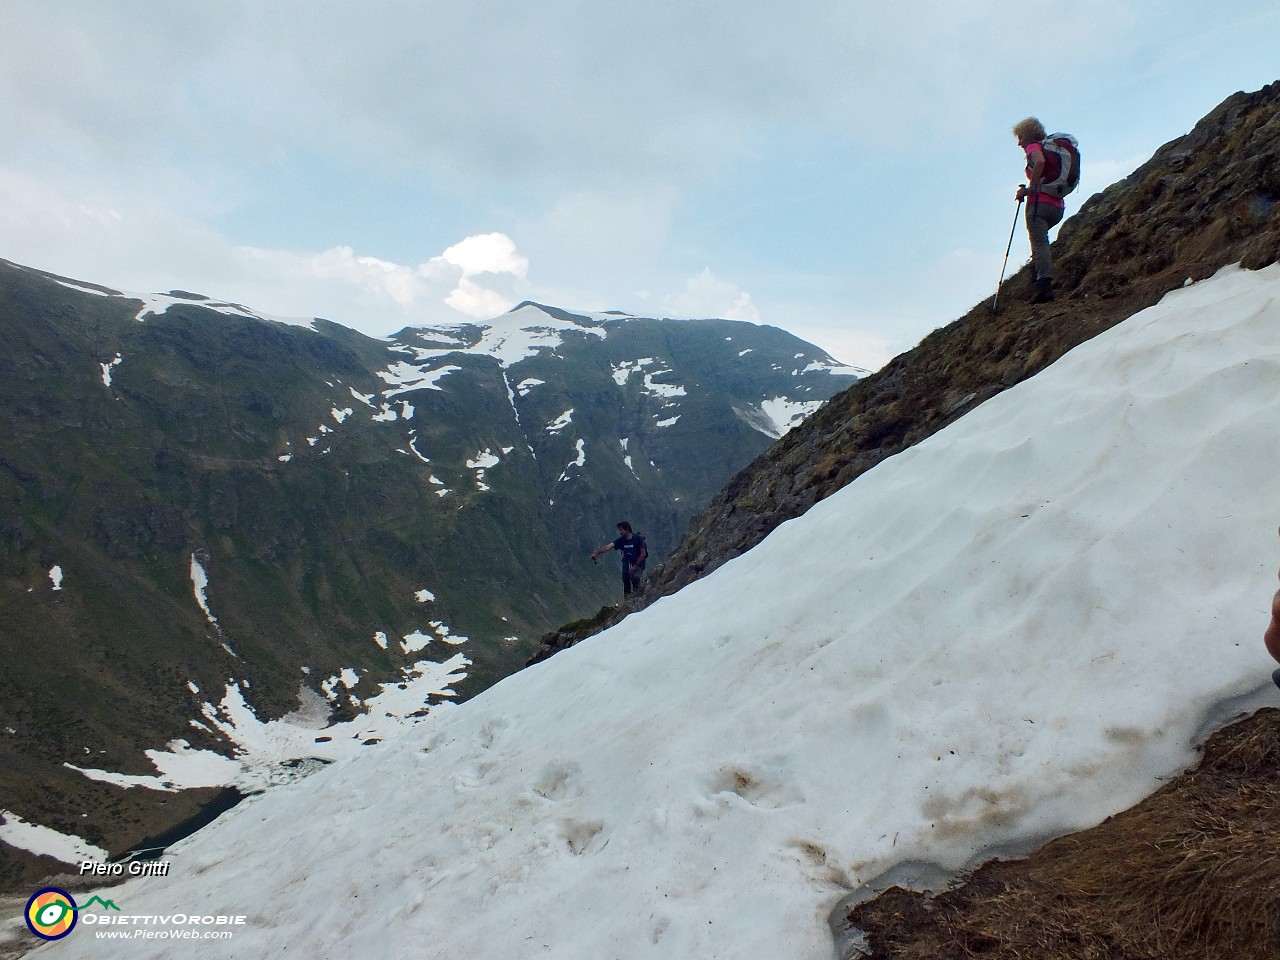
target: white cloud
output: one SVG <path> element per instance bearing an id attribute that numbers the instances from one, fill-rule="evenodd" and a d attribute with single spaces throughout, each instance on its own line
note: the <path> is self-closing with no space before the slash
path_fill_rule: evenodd
<path id="1" fill-rule="evenodd" d="M 350 246 L 339 246 L 315 255 L 303 257 L 300 265 L 304 274 L 309 273 L 322 280 L 336 280 L 388 298 L 400 307 L 410 307 L 420 298 L 427 295 L 428 285 L 423 276 L 415 269 L 369 256 L 357 256 Z M 264 254 L 267 260 L 287 261 L 291 255 L 260 251 L 248 251 L 252 254 Z"/>
<path id="2" fill-rule="evenodd" d="M 459 312 L 476 319 L 488 319 L 508 310 L 514 305 L 512 300 L 493 290 L 480 286 L 465 276 L 444 300 L 446 304 Z"/>
<path id="3" fill-rule="evenodd" d="M 494 288 L 493 284 L 504 274 L 521 281 L 528 276 L 529 260 L 519 253 L 513 241 L 503 233 L 488 233 L 468 237 L 446 249 L 442 255 L 419 268 L 419 272 L 429 275 L 438 272 L 439 263 L 449 264 L 461 272 L 456 285 L 442 301 L 448 306 L 469 317 L 477 319 L 489 319 L 514 307 L 514 299 Z M 482 275 L 489 275 L 489 286 L 483 286 L 473 278 Z"/>
<path id="4" fill-rule="evenodd" d="M 517 252 L 514 242 L 503 233 L 489 233 L 469 237 L 445 250 L 440 259 L 461 269 L 463 279 L 468 279 L 483 273 L 508 273 L 520 278 L 527 277 L 529 261 Z"/>
<path id="5" fill-rule="evenodd" d="M 484 274 L 494 281 L 504 274 L 522 281 L 527 276 L 528 262 L 509 237 L 498 232 L 471 236 L 447 248 L 442 254 L 413 267 L 370 256 L 357 255 L 350 246 L 340 246 L 315 254 L 261 250 L 244 248 L 244 255 L 258 262 L 265 272 L 300 281 L 317 280 L 322 287 L 327 284 L 338 304 L 355 300 L 409 324 L 444 319 L 436 308 L 442 304 L 470 318 L 488 319 L 513 307 L 513 297 L 475 279 Z"/>
<path id="6" fill-rule="evenodd" d="M 759 322 L 760 316 L 749 295 L 734 285 L 716 277 L 709 268 L 704 268 L 701 272 L 688 280 L 681 292 L 667 296 L 663 301 L 664 309 L 677 315 L 704 318 L 711 317 Z"/>

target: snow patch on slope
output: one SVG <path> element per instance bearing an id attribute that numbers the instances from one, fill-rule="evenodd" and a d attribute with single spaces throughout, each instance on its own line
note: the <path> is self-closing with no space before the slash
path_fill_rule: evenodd
<path id="1" fill-rule="evenodd" d="M 212 612 L 208 603 L 207 592 L 209 581 L 207 571 L 199 559 L 197 553 L 192 553 L 190 564 L 190 578 L 192 582 L 194 595 L 197 603 L 211 625 L 218 627 L 218 621 Z"/>
<path id="2" fill-rule="evenodd" d="M 411 334 L 418 340 L 432 345 L 407 347 L 420 363 L 452 354 L 464 354 L 494 357 L 505 368 L 546 351 L 553 351 L 562 344 L 567 334 L 589 335 L 603 339 L 607 336 L 602 315 L 552 315 L 536 305 L 527 304 L 486 323 L 415 329 Z M 452 341 L 444 346 L 433 345 L 436 340 Z"/>
<path id="3" fill-rule="evenodd" d="M 466 460 L 466 467 L 474 471 L 477 490 L 486 491 L 491 489 L 484 481 L 487 471 L 502 461 L 488 448 L 479 452 L 473 458 Z"/>
<path id="4" fill-rule="evenodd" d="M 105 862 L 110 855 L 107 851 L 79 837 L 29 822 L 9 811 L 0 809 L 0 840 L 14 847 L 36 855 L 48 856 L 63 863 L 75 863 L 86 860 Z"/>
<path id="5" fill-rule="evenodd" d="M 778 439 L 800 424 L 822 406 L 825 401 L 795 401 L 782 396 L 762 400 L 755 417 L 738 410 L 740 418 L 759 431 L 773 438 Z"/>
<path id="6" fill-rule="evenodd" d="M 100 363 L 101 373 L 103 384 L 109 389 L 112 384 L 112 375 L 113 369 L 121 364 L 123 359 L 121 354 L 117 353 L 112 361 L 105 363 Z"/>
<path id="7" fill-rule="evenodd" d="M 420 367 L 401 361 L 391 365 L 387 370 L 376 373 L 392 388 L 383 392 L 383 396 L 389 399 L 401 394 L 423 389 L 442 390 L 437 381 L 451 373 L 463 369 L 455 365 L 446 365 L 435 368 Z"/>
<path id="8" fill-rule="evenodd" d="M 379 693 L 362 701 L 364 712 L 349 721 L 328 725 L 329 705 L 316 692 L 301 690 L 299 710 L 277 720 L 262 722 L 247 702 L 240 682 L 229 682 L 220 703 L 205 702 L 200 719 L 191 721 L 194 726 L 211 729 L 225 736 L 233 745 L 230 757 L 208 750 L 193 749 L 185 740 L 174 740 L 163 750 L 146 750 L 146 755 L 158 772 L 155 776 L 128 775 L 69 766 L 87 777 L 125 788 L 138 786 L 158 790 L 229 786 L 249 791 L 288 781 L 315 770 L 315 765 L 353 756 L 374 743 L 390 742 L 448 703 L 429 703 L 434 698 L 453 698 L 453 686 L 465 679 L 470 660 L 460 653 L 443 662 L 421 661 L 404 670 L 401 681 L 379 684 Z M 350 688 L 359 680 L 354 671 L 344 670 L 335 678 Z M 457 643 L 467 639 L 454 637 L 446 642 Z"/>
<path id="9" fill-rule="evenodd" d="M 564 470 L 557 480 L 557 484 L 570 478 L 570 472 L 571 468 L 584 466 L 586 462 L 585 443 L 584 439 L 579 438 L 575 444 L 575 448 L 577 455 L 575 459 L 567 464 Z"/>
<path id="10" fill-rule="evenodd" d="M 175 306 L 193 306 L 209 310 L 228 316 L 278 322 L 296 326 L 303 326 L 314 328 L 314 318 L 280 317 L 257 312 L 243 305 L 208 298 L 197 295 L 151 294 L 135 294 L 125 293 L 116 295 L 131 300 L 141 300 L 142 306 L 135 315 L 135 321 L 144 322 L 149 318 L 162 316 Z"/>
<path id="11" fill-rule="evenodd" d="M 566 427 L 571 424 L 574 410 L 571 408 L 549 423 L 545 428 L 546 432 L 555 434 L 560 432 Z"/>

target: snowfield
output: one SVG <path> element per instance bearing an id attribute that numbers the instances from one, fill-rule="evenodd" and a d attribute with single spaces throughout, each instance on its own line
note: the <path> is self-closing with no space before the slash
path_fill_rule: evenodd
<path id="1" fill-rule="evenodd" d="M 608 333 L 603 327 L 610 314 L 575 314 L 572 320 L 553 314 L 534 304 L 526 304 L 485 322 L 468 324 L 480 334 L 474 343 L 466 344 L 446 327 L 423 327 L 415 331 L 422 339 L 431 341 L 454 340 L 452 344 L 428 347 L 414 346 L 404 348 L 421 363 L 460 353 L 494 357 L 506 368 L 546 350 L 554 350 L 563 344 L 565 333 L 589 335 L 604 339 Z"/>
<path id="2" fill-rule="evenodd" d="M 374 749 L 243 803 L 170 851 L 171 873 L 111 888 L 124 915 L 245 915 L 230 941 L 184 941 L 182 957 L 483 958 L 827 960 L 834 952 L 826 917 L 839 902 L 878 878 L 946 872 L 1100 820 L 1134 803 L 1191 762 L 1205 720 L 1237 698 L 1276 698 L 1261 637 L 1277 570 L 1280 453 L 1280 266 L 1256 274 L 1234 269 L 1174 293 L 910 450 L 890 459 L 711 575 L 607 631 Z M 87 923 L 40 956 L 170 958 L 178 951 L 163 939 L 106 945 Z"/>

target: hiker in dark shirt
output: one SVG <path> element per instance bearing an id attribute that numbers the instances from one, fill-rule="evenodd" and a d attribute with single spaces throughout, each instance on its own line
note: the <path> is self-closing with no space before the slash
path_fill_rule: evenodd
<path id="1" fill-rule="evenodd" d="M 620 536 L 615 540 L 602 546 L 589 556 L 594 561 L 599 555 L 612 550 L 618 550 L 622 555 L 622 568 L 624 596 L 628 596 L 638 589 L 640 577 L 643 572 L 647 555 L 647 547 L 643 536 L 634 533 L 629 522 L 621 521 L 616 525 Z"/>

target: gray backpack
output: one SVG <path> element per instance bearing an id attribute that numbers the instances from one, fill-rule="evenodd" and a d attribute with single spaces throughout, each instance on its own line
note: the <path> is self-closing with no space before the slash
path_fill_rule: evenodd
<path id="1" fill-rule="evenodd" d="M 1080 157 L 1077 140 L 1071 135 L 1064 133 L 1054 133 L 1041 142 L 1045 160 L 1045 169 L 1037 189 L 1042 192 L 1061 199 L 1076 189 L 1079 183 L 1080 171 Z"/>

